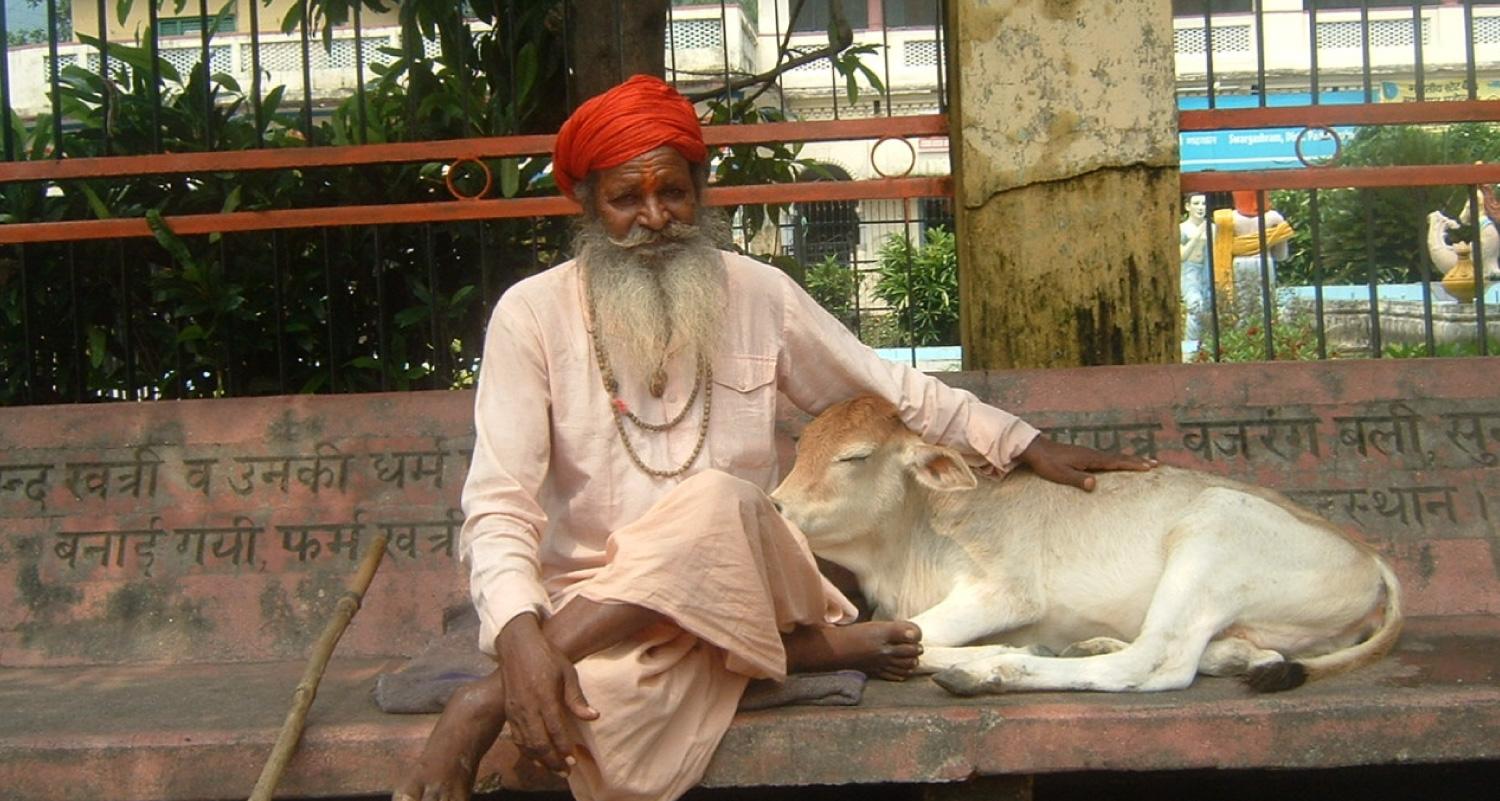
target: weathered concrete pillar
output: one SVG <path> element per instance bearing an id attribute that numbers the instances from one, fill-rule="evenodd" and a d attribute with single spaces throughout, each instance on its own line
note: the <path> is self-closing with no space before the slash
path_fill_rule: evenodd
<path id="1" fill-rule="evenodd" d="M 1178 360 L 1178 177 L 1172 22 L 1169 0 L 949 0 L 951 116 L 965 369 L 1164 362 Z"/>

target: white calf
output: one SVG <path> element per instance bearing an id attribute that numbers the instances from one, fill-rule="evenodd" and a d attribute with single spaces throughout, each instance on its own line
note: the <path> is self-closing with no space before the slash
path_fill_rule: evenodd
<path id="1" fill-rule="evenodd" d="M 1375 661 L 1394 645 L 1402 624 L 1399 584 L 1387 564 L 1368 547 L 1272 491 L 1177 467 L 1100 474 L 1092 494 L 1049 482 L 1021 469 L 1002 480 L 975 477 L 956 451 L 924 443 L 901 424 L 891 404 L 865 397 L 831 408 L 807 427 L 799 443 L 796 466 L 772 495 L 820 556 L 851 569 L 880 617 L 911 620 L 921 627 L 925 649 L 920 666 L 948 690 L 962 694 L 1016 690 L 1154 691 L 1187 687 L 1196 675 L 1243 675 L 1256 690 L 1282 690 Z"/>

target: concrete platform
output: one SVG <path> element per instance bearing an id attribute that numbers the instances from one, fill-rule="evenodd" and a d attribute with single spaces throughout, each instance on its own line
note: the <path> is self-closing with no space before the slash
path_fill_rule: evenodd
<path id="1" fill-rule="evenodd" d="M 872 682 L 860 706 L 783 708 L 739 715 L 705 778 L 705 786 L 784 786 L 884 782 L 953 784 L 977 775 L 1024 775 L 1093 770 L 1148 771 L 1202 768 L 1309 768 L 1500 759 L 1500 619 L 1479 616 L 1412 619 L 1397 651 L 1378 665 L 1279 695 L 1254 695 L 1232 680 L 1202 678 L 1188 691 L 1141 695 L 1041 693 L 977 699 L 954 698 L 924 679 L 904 684 Z M 303 664 L 286 661 L 216 665 L 61 667 L 0 670 L 0 792 L 6 799 L 152 801 L 244 798 L 254 784 L 286 712 Z M 386 793 L 395 774 L 419 749 L 434 717 L 383 715 L 368 697 L 376 675 L 399 659 L 343 659 L 331 666 L 312 708 L 303 743 L 279 789 L 282 798 Z M 560 789 L 553 777 L 525 766 L 507 744 L 485 759 L 482 787 Z"/>

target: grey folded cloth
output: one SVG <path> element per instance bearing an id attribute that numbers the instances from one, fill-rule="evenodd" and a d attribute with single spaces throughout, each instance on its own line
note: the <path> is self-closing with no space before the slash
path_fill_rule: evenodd
<path id="1" fill-rule="evenodd" d="M 418 654 L 397 670 L 379 675 L 373 691 L 374 702 L 383 712 L 397 714 L 438 713 L 459 686 L 489 674 L 496 667 L 491 659 L 477 650 L 478 618 L 472 610 L 450 623 L 443 634 L 433 640 Z M 765 680 L 751 681 L 738 705 L 741 710 L 754 710 L 786 705 L 858 705 L 867 678 L 859 671 L 844 670 L 835 672 L 792 674 L 782 683 Z"/>
<path id="2" fill-rule="evenodd" d="M 854 670 L 842 670 L 829 672 L 790 674 L 783 684 L 764 679 L 751 681 L 742 697 L 738 708 L 743 711 L 755 710 L 787 705 L 859 705 L 867 678 L 864 673 Z"/>

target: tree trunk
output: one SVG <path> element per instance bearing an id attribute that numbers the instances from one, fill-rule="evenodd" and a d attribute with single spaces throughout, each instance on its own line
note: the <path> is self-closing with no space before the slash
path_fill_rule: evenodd
<path id="1" fill-rule="evenodd" d="M 568 61 L 572 71 L 574 104 L 601 93 L 637 73 L 663 76 L 665 71 L 665 40 L 667 0 L 570 0 L 568 20 Z"/>

